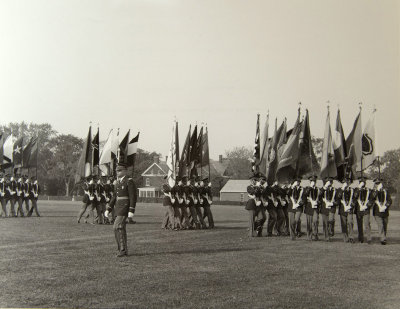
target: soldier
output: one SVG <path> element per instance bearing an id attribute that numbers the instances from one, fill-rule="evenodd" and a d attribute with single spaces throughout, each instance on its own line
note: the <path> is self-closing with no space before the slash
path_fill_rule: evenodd
<path id="1" fill-rule="evenodd" d="M 177 184 L 181 181 L 179 177 L 178 178 L 177 176 L 175 185 L 171 188 L 171 195 L 174 201 L 173 205 L 174 213 L 174 225 L 173 229 L 175 230 L 179 230 L 183 228 L 182 222 L 181 221 L 180 202 L 179 200 L 183 198 L 181 198 L 179 192 L 181 187 Z"/>
<path id="2" fill-rule="evenodd" d="M 198 220 L 197 212 L 195 208 L 194 202 L 194 194 L 193 196 L 194 186 L 193 184 L 195 179 L 191 178 L 189 183 L 187 183 L 184 187 L 184 196 L 185 202 L 189 210 L 190 214 L 191 220 L 190 224 L 196 228 L 196 229 L 200 229 L 200 224 Z"/>
<path id="3" fill-rule="evenodd" d="M 257 182 L 257 178 L 254 174 L 251 178 L 251 184 L 247 188 L 249 199 L 246 204 L 245 208 L 249 213 L 249 236 L 254 238 L 254 231 L 256 231 L 257 237 L 262 237 L 263 226 L 266 220 L 265 210 L 261 198 L 263 188 L 260 187 L 260 183 Z"/>
<path id="4" fill-rule="evenodd" d="M 2 211 L 1 215 L 5 216 L 3 217 L 8 217 L 8 215 L 6 205 L 7 201 L 6 200 L 6 193 L 7 195 L 6 186 L 6 181 L 3 173 L 0 176 L 0 202 L 2 207 Z"/>
<path id="5" fill-rule="evenodd" d="M 104 209 L 102 209 L 103 216 L 104 214 L 110 201 L 112 197 L 113 189 L 113 185 L 111 181 L 111 177 L 106 177 L 107 179 L 105 184 L 104 185 L 104 189 L 103 193 L 104 199 Z M 107 218 L 109 217 L 104 216 L 104 223 L 106 224 L 110 224 L 112 219 Z"/>
<path id="6" fill-rule="evenodd" d="M 296 237 L 301 237 L 300 227 L 301 223 L 301 215 L 303 211 L 303 207 L 304 203 L 303 198 L 303 193 L 304 189 L 300 185 L 300 178 L 293 181 L 291 188 L 290 187 L 288 194 L 290 201 L 288 208 L 289 218 L 289 223 L 291 239 L 295 241 Z"/>
<path id="7" fill-rule="evenodd" d="M 195 178 L 197 179 L 191 179 L 191 189 L 194 208 L 196 212 L 197 217 L 202 229 L 207 229 L 207 226 L 203 218 L 203 216 L 201 210 L 200 199 L 199 195 L 200 185 L 200 177 Z"/>
<path id="8" fill-rule="evenodd" d="M 31 183 L 30 189 L 29 198 L 31 202 L 32 206 L 29 211 L 28 213 L 28 217 L 32 216 L 33 212 L 34 209 L 37 216 L 38 217 L 40 217 L 40 215 L 38 211 L 37 203 L 38 197 L 40 193 L 40 187 L 36 178 L 37 177 L 31 177 L 31 181 L 33 181 L 33 183 Z"/>
<path id="9" fill-rule="evenodd" d="M 372 241 L 371 234 L 370 219 L 371 197 L 371 191 L 365 187 L 366 182 L 365 178 L 361 177 L 359 179 L 359 186 L 354 190 L 355 210 L 357 222 L 358 234 L 358 239 L 362 244 L 364 241 L 364 233 L 366 237 L 369 245 Z"/>
<path id="10" fill-rule="evenodd" d="M 6 194 L 6 205 L 9 200 L 10 203 L 10 216 L 15 217 L 16 217 L 15 209 L 14 207 L 17 200 L 16 193 L 17 184 L 12 175 L 7 182 L 6 187 L 7 192 L 8 190 L 8 194 Z"/>
<path id="11" fill-rule="evenodd" d="M 326 177 L 324 186 L 322 190 L 322 195 L 321 214 L 323 225 L 324 239 L 329 242 L 333 233 L 334 218 L 336 210 L 336 189 L 332 185 L 332 177 Z"/>
<path id="12" fill-rule="evenodd" d="M 288 208 L 289 202 L 287 192 L 287 186 L 284 184 L 278 188 L 279 195 L 277 196 L 280 204 L 282 208 L 282 212 L 284 216 L 284 220 L 282 220 L 282 226 L 280 229 L 286 237 L 290 235 L 289 228 L 289 221 Z"/>
<path id="13" fill-rule="evenodd" d="M 353 201 L 354 191 L 349 185 L 351 180 L 347 178 L 342 181 L 342 187 L 337 193 L 337 203 L 339 206 L 339 212 L 341 224 L 341 228 L 343 235 L 344 242 L 354 243 L 353 230 L 353 216 L 354 208 Z"/>
<path id="14" fill-rule="evenodd" d="M 28 176 L 24 176 L 25 182 L 24 180 L 23 187 L 23 201 L 25 204 L 26 213 L 28 216 L 29 212 L 29 205 L 30 197 L 29 199 L 31 186 L 30 180 Z"/>
<path id="15" fill-rule="evenodd" d="M 175 199 L 172 195 L 170 186 L 168 184 L 164 184 L 162 187 L 163 195 L 164 193 L 163 202 L 163 206 L 166 207 L 166 213 L 163 220 L 161 228 L 164 229 L 174 229 L 175 224 L 174 211 L 173 205 L 175 201 Z"/>
<path id="16" fill-rule="evenodd" d="M 95 189 L 92 177 L 88 176 L 84 181 L 82 185 L 82 188 L 84 192 L 83 201 L 82 199 L 83 204 L 81 210 L 78 215 L 77 222 L 79 224 L 82 217 L 86 211 L 89 206 L 91 207 L 90 212 L 93 214 L 92 206 L 94 202 L 95 197 L 94 192 Z M 85 223 L 87 223 L 87 216 L 85 219 Z"/>
<path id="17" fill-rule="evenodd" d="M 181 180 L 178 183 L 178 185 L 177 190 L 179 199 L 178 199 L 180 214 L 180 219 L 181 225 L 183 229 L 190 229 L 191 227 L 189 219 L 187 210 L 187 206 L 184 194 L 184 188 L 187 182 L 187 176 L 183 176 Z"/>
<path id="18" fill-rule="evenodd" d="M 208 222 L 208 228 L 214 228 L 214 224 L 213 215 L 211 210 L 212 200 L 211 183 L 208 178 L 205 178 L 200 184 L 201 189 L 200 194 L 201 194 L 201 198 L 203 201 L 202 205 L 204 210 L 203 217 L 203 219 L 207 218 Z"/>
<path id="19" fill-rule="evenodd" d="M 132 218 L 134 214 L 137 200 L 136 186 L 132 178 L 128 176 L 128 170 L 124 164 L 119 163 L 117 167 L 117 182 L 115 189 L 114 196 L 104 215 L 108 216 L 114 208 L 116 217 L 113 227 L 118 249 L 117 257 L 122 257 L 128 255 L 126 226 L 126 221 L 127 217 Z"/>
<path id="20" fill-rule="evenodd" d="M 17 211 L 16 215 L 17 217 L 20 213 L 21 218 L 25 216 L 23 209 L 24 194 L 23 191 L 24 184 L 22 178 L 22 176 L 18 175 L 17 176 L 16 191 L 15 200 L 17 204 Z"/>
<path id="21" fill-rule="evenodd" d="M 377 223 L 380 240 L 382 245 L 386 245 L 387 241 L 386 238 L 389 213 L 389 207 L 391 206 L 392 202 L 390 194 L 383 187 L 382 181 L 379 179 L 375 180 L 376 189 L 374 192 L 372 201 L 373 203 L 373 215 Z"/>
<path id="22" fill-rule="evenodd" d="M 316 185 L 316 176 L 309 176 L 310 184 L 305 190 L 305 195 L 306 199 L 304 211 L 306 215 L 307 221 L 307 236 L 309 240 L 313 240 L 317 241 L 319 239 L 318 234 L 319 217 L 319 213 L 321 205 L 320 199 L 321 195 L 320 194 L 320 189 Z"/>

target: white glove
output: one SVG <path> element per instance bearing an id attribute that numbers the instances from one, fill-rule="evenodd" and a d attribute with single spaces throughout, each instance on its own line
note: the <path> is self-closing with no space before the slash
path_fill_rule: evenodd
<path id="1" fill-rule="evenodd" d="M 128 218 L 133 218 L 134 217 L 134 213 L 130 212 L 128 214 Z"/>
<path id="2" fill-rule="evenodd" d="M 104 214 L 106 218 L 107 217 L 108 218 L 110 213 L 107 209 Z"/>

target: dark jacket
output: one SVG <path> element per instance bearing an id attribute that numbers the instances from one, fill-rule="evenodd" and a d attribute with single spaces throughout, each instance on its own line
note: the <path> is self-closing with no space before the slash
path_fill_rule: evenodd
<path id="1" fill-rule="evenodd" d="M 136 186 L 132 178 L 126 176 L 116 182 L 115 188 L 114 195 L 109 205 L 108 209 L 110 212 L 113 208 L 116 216 L 128 216 L 128 212 L 134 213 L 136 205 L 137 197 Z"/>

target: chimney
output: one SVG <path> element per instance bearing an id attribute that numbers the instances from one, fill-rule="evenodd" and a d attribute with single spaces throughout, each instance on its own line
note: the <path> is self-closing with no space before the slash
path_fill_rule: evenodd
<path id="1" fill-rule="evenodd" d="M 223 159 L 223 155 L 219 155 L 219 163 L 222 163 Z"/>
<path id="2" fill-rule="evenodd" d="M 168 155 L 166 155 L 165 158 L 165 162 L 169 161 L 168 160 Z"/>
<path id="3" fill-rule="evenodd" d="M 153 156 L 153 162 L 159 164 L 159 156 Z"/>

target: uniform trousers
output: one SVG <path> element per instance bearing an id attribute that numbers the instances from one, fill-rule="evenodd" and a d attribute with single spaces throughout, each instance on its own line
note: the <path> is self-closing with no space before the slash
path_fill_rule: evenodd
<path id="1" fill-rule="evenodd" d="M 317 209 L 313 209 L 313 213 L 312 215 L 308 214 L 306 214 L 307 232 L 307 236 L 309 240 L 315 239 L 313 240 L 318 240 L 318 233 L 319 217 L 319 213 Z"/>
<path id="2" fill-rule="evenodd" d="M 83 204 L 80 211 L 78 215 L 78 223 L 79 223 L 82 217 L 88 208 L 89 208 L 89 211 L 93 214 L 92 206 L 93 202 L 91 201 L 86 201 L 88 202 L 84 203 Z M 88 215 L 85 217 L 88 218 Z"/>
<path id="3" fill-rule="evenodd" d="M 387 229 L 389 219 L 388 215 L 387 217 L 374 216 L 375 218 L 375 220 L 378 226 L 378 230 L 380 239 L 381 242 L 386 241 Z"/>
<path id="4" fill-rule="evenodd" d="M 371 233 L 370 218 L 370 214 L 369 212 L 361 215 L 357 215 L 357 221 L 358 235 L 358 239 L 360 242 L 364 242 L 366 236 L 367 241 L 369 242 L 372 240 Z"/>
<path id="5" fill-rule="evenodd" d="M 252 237 L 254 236 L 254 231 L 257 230 L 260 237 L 262 233 L 263 226 L 266 220 L 266 216 L 264 208 L 260 207 L 256 207 L 258 208 L 253 210 L 248 210 L 249 216 L 249 236 Z"/>
<path id="6" fill-rule="evenodd" d="M 301 219 L 302 209 L 298 210 L 294 211 L 296 212 L 289 212 L 289 225 L 290 235 L 292 239 L 295 239 L 296 235 L 300 235 L 299 234 L 301 230 L 300 227 L 301 223 Z"/>
<path id="7" fill-rule="evenodd" d="M 21 215 L 19 216 L 23 217 L 25 216 L 23 208 L 23 198 L 21 197 L 17 197 L 16 199 L 17 205 L 17 209 L 16 216 Z"/>
<path id="8" fill-rule="evenodd" d="M 287 206 L 283 206 L 282 209 L 283 217 L 284 217 L 282 221 L 281 232 L 282 230 L 284 234 L 288 235 L 289 233 L 289 216 Z"/>
<path id="9" fill-rule="evenodd" d="M 201 209 L 201 206 L 197 204 L 196 204 L 195 208 L 194 206 L 198 219 L 198 221 L 199 221 L 202 228 L 206 228 L 207 227 L 205 221 L 204 221 Z"/>
<path id="10" fill-rule="evenodd" d="M 335 213 L 331 212 L 327 213 L 329 214 L 323 213 L 321 213 L 322 220 L 323 226 L 324 239 L 326 240 L 330 240 L 330 238 L 333 234 L 333 226 L 335 223 L 334 216 L 335 218 Z"/>
<path id="11" fill-rule="evenodd" d="M 200 228 L 200 224 L 198 219 L 198 215 L 195 207 L 193 204 L 191 204 L 188 206 L 190 213 L 190 214 L 192 221 L 192 226 L 193 224 L 196 228 Z"/>
<path id="12" fill-rule="evenodd" d="M 2 208 L 1 216 L 2 214 L 4 217 L 8 217 L 7 208 L 6 206 L 7 202 L 5 198 L 6 197 L 0 197 L 0 201 Z"/>
<path id="13" fill-rule="evenodd" d="M 208 227 L 210 228 L 214 228 L 214 223 L 213 216 L 210 205 L 203 205 L 204 210 L 203 219 L 203 221 L 206 217 L 208 221 Z"/>
<path id="14" fill-rule="evenodd" d="M 268 213 L 267 230 L 267 234 L 268 236 L 272 236 L 273 232 L 273 230 L 275 226 L 278 227 L 277 222 L 278 218 L 277 208 L 273 206 L 271 206 L 267 208 Z M 279 234 L 279 231 L 277 227 L 277 230 Z"/>
<path id="15" fill-rule="evenodd" d="M 341 228 L 343 235 L 344 242 L 353 241 L 354 238 L 353 233 L 353 214 L 351 213 L 347 213 L 347 215 L 340 215 L 341 227 Z"/>
<path id="16" fill-rule="evenodd" d="M 37 203 L 37 199 L 36 198 L 32 198 L 31 201 L 32 206 L 29 211 L 28 213 L 28 217 L 32 216 L 33 212 L 34 210 L 36 214 L 39 218 L 40 216 L 40 215 L 38 211 Z"/>
<path id="17" fill-rule="evenodd" d="M 117 244 L 118 250 L 119 251 L 123 253 L 128 254 L 127 241 L 127 237 L 126 226 L 127 216 L 117 216 L 114 222 L 113 228 Z"/>
<path id="18" fill-rule="evenodd" d="M 174 213 L 174 209 L 173 206 L 169 205 L 170 206 L 165 206 L 166 212 L 161 227 L 164 229 L 174 229 L 175 225 L 174 221 L 175 221 Z"/>
<path id="19" fill-rule="evenodd" d="M 9 201 L 10 205 L 10 209 L 8 213 L 9 215 L 9 217 L 16 217 L 15 208 L 15 199 L 13 198 L 6 198 L 5 200 L 6 206 Z"/>
<path id="20" fill-rule="evenodd" d="M 186 205 L 182 204 L 181 204 L 179 208 L 180 208 L 180 212 L 181 216 L 180 218 L 181 224 L 183 228 L 188 228 L 190 227 L 190 223 L 187 210 L 188 207 Z"/>
<path id="21" fill-rule="evenodd" d="M 29 197 L 25 197 L 24 196 L 23 201 L 25 205 L 26 214 L 28 215 L 30 207 L 29 206 L 29 201 L 30 201 Z"/>

